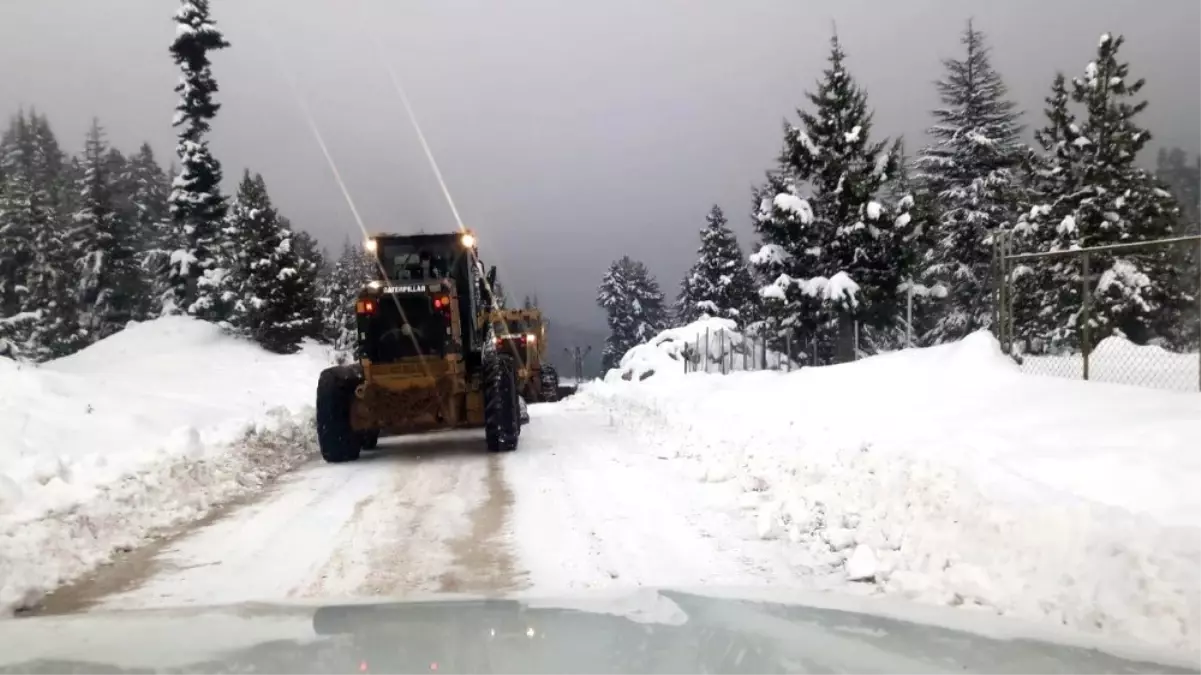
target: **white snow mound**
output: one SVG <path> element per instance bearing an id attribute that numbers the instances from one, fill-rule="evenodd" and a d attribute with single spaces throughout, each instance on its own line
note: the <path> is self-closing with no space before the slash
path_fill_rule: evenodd
<path id="1" fill-rule="evenodd" d="M 134 546 L 153 532 L 201 517 L 213 506 L 250 491 L 310 456 L 314 447 L 311 406 L 316 378 L 330 357 L 322 347 L 307 343 L 297 355 L 273 355 L 246 341 L 228 337 L 213 325 L 180 316 L 137 324 L 74 355 L 38 367 L 0 358 L 0 611 L 30 604 L 44 593 L 108 560 L 115 551 Z"/>
<path id="2" fill-rule="evenodd" d="M 746 339 L 739 331 L 734 320 L 705 316 L 696 321 L 681 327 L 665 330 L 645 344 L 634 347 L 623 357 L 618 368 L 610 370 L 605 376 L 606 380 L 642 381 L 653 376 L 685 375 L 685 360 L 691 360 L 690 371 L 698 372 L 705 371 L 715 373 L 748 370 L 761 370 L 764 363 L 771 369 L 786 367 L 786 357 L 769 349 L 765 351 L 762 341 Z"/>
<path id="3" fill-rule="evenodd" d="M 795 573 L 817 587 L 895 595 L 930 603 L 967 607 L 1195 652 L 1201 645 L 1201 457 L 1201 395 L 1024 375 L 1001 351 L 994 337 L 982 331 L 954 344 L 896 352 L 844 365 L 779 372 L 685 375 L 665 337 L 632 351 L 618 371 L 582 390 L 575 403 L 605 408 L 646 442 L 638 449 L 679 464 L 681 476 L 707 480 L 707 467 L 718 466 L 735 474 L 714 489 L 715 508 L 744 523 L 742 536 L 776 545 Z M 680 376 L 642 378 L 638 375 L 661 363 Z M 677 330 L 680 340 L 695 335 L 696 325 Z M 1116 342 L 1097 351 L 1127 349 Z"/>

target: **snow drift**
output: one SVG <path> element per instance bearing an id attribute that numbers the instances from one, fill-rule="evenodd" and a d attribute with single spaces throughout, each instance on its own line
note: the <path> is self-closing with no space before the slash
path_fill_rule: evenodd
<path id="1" fill-rule="evenodd" d="M 706 316 L 682 327 L 665 330 L 647 343 L 634 347 L 624 355 L 618 367 L 605 375 L 607 381 L 641 381 L 658 374 L 684 374 L 686 361 L 690 363 L 688 370 L 718 373 L 745 370 L 778 369 L 788 367 L 785 355 L 765 348 L 763 342 L 746 338 L 739 332 L 733 320 Z"/>
<path id="2" fill-rule="evenodd" d="M 791 372 L 684 373 L 682 368 L 660 369 L 649 379 L 622 376 L 647 363 L 667 363 L 676 342 L 664 334 L 579 394 L 580 401 L 606 407 L 650 442 L 637 451 L 673 458 L 686 474 L 711 485 L 718 507 L 742 515 L 747 538 L 775 540 L 791 566 L 815 585 L 971 608 L 1193 650 L 1201 645 L 1201 502 L 1201 453 L 1201 395 L 1023 375 L 988 333 L 978 333 L 956 344 L 894 353 L 849 364 Z M 695 325 L 668 333 L 693 333 Z"/>
<path id="3" fill-rule="evenodd" d="M 0 610 L 34 603 L 39 595 L 107 561 L 115 551 L 135 546 L 153 533 L 204 516 L 213 506 L 250 492 L 310 456 L 315 447 L 311 419 L 314 382 L 330 356 L 317 345 L 307 344 L 298 355 L 274 356 L 248 342 L 225 336 L 213 325 L 186 318 L 172 317 L 135 325 L 72 356 L 37 367 L 0 358 Z"/>

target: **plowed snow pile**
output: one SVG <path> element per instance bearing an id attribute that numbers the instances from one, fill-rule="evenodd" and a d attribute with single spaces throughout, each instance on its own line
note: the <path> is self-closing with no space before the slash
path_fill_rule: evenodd
<path id="1" fill-rule="evenodd" d="M 107 561 L 115 550 L 136 545 L 150 532 L 201 517 L 214 505 L 246 493 L 308 457 L 314 446 L 311 425 L 314 383 L 328 359 L 322 348 L 308 344 L 298 355 L 270 355 L 253 344 L 224 335 L 213 325 L 185 318 L 166 318 L 133 326 L 74 355 L 37 367 L 0 358 L 0 611 L 32 603 L 42 593 Z"/>
<path id="2" fill-rule="evenodd" d="M 895 594 L 926 602 L 967 607 L 1196 651 L 1201 645 L 1201 440 L 1201 395 L 1022 375 L 989 335 L 981 332 L 958 343 L 873 357 L 851 364 L 791 372 L 684 373 L 670 353 L 654 359 L 642 348 L 623 368 L 658 361 L 653 376 L 623 380 L 621 368 L 582 389 L 580 398 L 607 409 L 649 441 L 646 451 L 673 458 L 681 469 L 712 486 L 719 504 L 755 522 L 759 537 L 778 541 L 792 568 L 819 585 L 872 594 Z M 681 342 L 681 328 L 665 344 Z"/>

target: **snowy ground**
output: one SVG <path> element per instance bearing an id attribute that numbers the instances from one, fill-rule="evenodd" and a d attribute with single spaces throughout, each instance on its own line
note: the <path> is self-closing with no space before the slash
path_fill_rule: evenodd
<path id="1" fill-rule="evenodd" d="M 808 369 L 793 373 L 677 374 L 674 369 L 635 384 L 614 376 L 583 389 L 578 402 L 608 409 L 644 441 L 642 449 L 672 458 L 672 468 L 712 485 L 713 509 L 744 513 L 756 522 L 759 536 L 777 540 L 790 568 L 808 583 L 843 587 L 850 581 L 870 593 L 896 594 L 927 602 L 965 606 L 1196 650 L 1201 644 L 1201 496 L 1194 487 L 1201 483 L 1201 395 L 1021 375 L 986 333 L 957 344 L 886 355 L 843 366 Z"/>
<path id="2" fill-rule="evenodd" d="M 1201 359 L 1197 353 L 1173 353 L 1156 346 L 1138 346 L 1118 337 L 1109 337 L 1102 341 L 1089 356 L 1089 381 L 1142 386 L 1169 390 L 1195 392 L 1201 391 L 1201 382 L 1198 375 Z M 1026 356 L 1020 370 L 1025 374 L 1083 379 L 1083 359 L 1079 354 L 1059 356 Z"/>
<path id="3" fill-rule="evenodd" d="M 532 406 L 517 453 L 489 456 L 479 433 L 466 432 L 383 440 L 380 449 L 349 465 L 303 464 L 261 491 L 259 481 L 305 459 L 310 432 L 299 432 L 290 452 L 266 451 L 271 469 L 238 492 L 244 502 L 133 551 L 43 599 L 45 612 L 219 604 L 252 600 L 416 596 L 432 593 L 518 593 L 552 597 L 663 586 L 780 592 L 822 588 L 860 596 L 885 595 L 1029 619 L 1093 633 L 1195 651 L 1199 640 L 1201 545 L 1201 457 L 1194 446 L 1201 435 L 1201 396 L 1021 375 L 986 335 L 959 344 L 790 373 L 685 374 L 674 368 L 647 377 L 589 383 L 564 403 Z M 233 409 L 252 419 L 292 395 L 299 406 L 309 401 L 319 356 L 269 357 L 254 350 L 237 368 L 247 389 L 214 393 L 226 408 L 197 429 L 235 429 Z M 102 495 L 78 503 L 84 513 L 182 513 L 165 493 L 140 489 L 138 500 L 116 503 Z M 2 547 L 0 562 L 26 574 L 24 588 L 48 587 L 50 576 L 29 576 L 46 561 L 32 549 Z M 238 436 L 202 433 L 200 448 L 225 462 L 247 463 L 264 451 L 216 442 Z M 212 475 L 176 452 L 159 464 L 210 487 Z M 59 551 L 98 551 L 86 527 L 58 536 Z M 51 567 L 76 571 L 89 567 L 95 558 L 53 554 Z M 273 399 L 253 404 L 237 397 L 271 388 Z M 292 374 L 266 365 L 281 358 L 294 360 Z M 107 452 L 121 458 L 125 444 L 102 440 Z M 90 447 L 77 436 L 69 448 Z"/>
<path id="4" fill-rule="evenodd" d="M 132 327 L 73 356 L 37 367 L 0 359 L 0 610 L 21 607 L 45 591 L 106 561 L 114 551 L 138 545 L 149 532 L 198 519 L 214 505 L 255 491 L 267 480 L 310 458 L 313 447 L 311 420 L 312 385 L 327 356 L 314 345 L 293 356 L 273 356 L 248 343 L 223 336 L 214 326 L 183 318 L 169 318 Z"/>

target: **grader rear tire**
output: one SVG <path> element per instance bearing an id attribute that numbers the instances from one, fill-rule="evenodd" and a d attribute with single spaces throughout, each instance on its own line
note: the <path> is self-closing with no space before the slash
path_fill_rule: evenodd
<path id="1" fill-rule="evenodd" d="M 351 404 L 358 381 L 357 375 L 348 366 L 329 367 L 321 373 L 317 387 L 316 406 L 316 422 L 318 443 L 322 457 L 328 463 L 338 463 L 352 461 L 359 459 L 362 446 L 360 437 L 351 427 L 350 418 Z"/>

